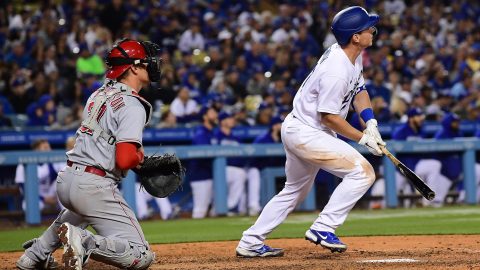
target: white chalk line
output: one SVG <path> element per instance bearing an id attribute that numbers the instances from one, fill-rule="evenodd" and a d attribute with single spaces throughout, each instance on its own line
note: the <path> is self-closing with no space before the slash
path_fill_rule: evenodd
<path id="1" fill-rule="evenodd" d="M 384 259 L 368 260 L 364 260 L 358 261 L 356 262 L 365 263 L 406 263 L 419 262 L 419 260 L 407 258 L 398 258 L 396 259 Z"/>

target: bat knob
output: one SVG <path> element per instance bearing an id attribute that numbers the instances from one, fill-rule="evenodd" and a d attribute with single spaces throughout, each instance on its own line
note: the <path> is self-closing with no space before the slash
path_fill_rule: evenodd
<path id="1" fill-rule="evenodd" d="M 435 192 L 431 191 L 433 192 L 429 192 L 427 195 L 426 199 L 430 201 L 432 201 L 435 197 Z"/>

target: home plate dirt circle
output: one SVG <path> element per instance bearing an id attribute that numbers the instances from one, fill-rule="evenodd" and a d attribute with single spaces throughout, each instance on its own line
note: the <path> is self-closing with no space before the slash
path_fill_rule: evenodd
<path id="1" fill-rule="evenodd" d="M 276 258 L 255 258 L 251 259 L 239 258 L 235 257 L 235 248 L 239 241 L 206 242 L 152 245 L 152 249 L 156 252 L 156 261 L 149 269 L 208 270 L 223 270 L 227 269 L 242 270 L 265 270 L 269 269 L 282 270 L 328 269 L 333 270 L 339 269 L 356 270 L 385 269 L 408 270 L 433 269 L 437 270 L 480 269 L 480 235 L 433 235 L 429 236 L 386 236 L 364 237 L 340 237 L 348 246 L 348 250 L 344 253 L 332 253 L 303 239 L 283 239 L 267 240 L 266 244 L 275 247 L 285 248 L 285 256 Z M 22 252 L 11 252 L 9 253 L 0 253 L 0 269 L 15 269 L 15 262 Z M 84 269 L 117 269 L 91 260 Z M 61 257 L 61 251 L 57 251 L 54 255 L 58 261 Z"/>

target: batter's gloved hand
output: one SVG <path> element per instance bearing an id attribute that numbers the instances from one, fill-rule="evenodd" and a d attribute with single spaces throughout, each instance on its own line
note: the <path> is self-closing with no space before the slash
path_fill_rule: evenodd
<path id="1" fill-rule="evenodd" d="M 370 120 L 366 122 L 366 130 L 365 128 L 364 132 L 370 135 L 375 139 L 378 144 L 385 146 L 386 144 L 381 137 L 378 128 L 377 120 L 373 119 L 370 119 Z"/>
<path id="2" fill-rule="evenodd" d="M 150 194 L 156 197 L 163 198 L 168 196 L 179 188 L 182 182 L 185 174 L 185 170 L 177 156 L 170 154 L 165 154 L 160 156 L 156 155 L 148 156 L 144 156 L 144 161 L 140 168 L 131 169 L 139 176 L 141 186 Z"/>
<path id="3" fill-rule="evenodd" d="M 365 131 L 364 130 L 364 134 L 358 143 L 367 147 L 368 150 L 373 154 L 377 156 L 381 156 L 384 154 L 383 153 L 379 147 L 377 142 L 375 138 L 371 135 Z"/>

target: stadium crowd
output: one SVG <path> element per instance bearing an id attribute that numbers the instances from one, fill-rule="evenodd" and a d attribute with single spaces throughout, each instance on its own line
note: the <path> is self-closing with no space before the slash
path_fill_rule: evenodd
<path id="1" fill-rule="evenodd" d="M 122 38 L 150 40 L 162 46 L 163 76 L 161 82 L 144 91 L 143 95 L 154 105 L 155 115 L 152 127 L 176 127 L 200 122 L 199 109 L 206 103 L 214 104 L 216 108 L 233 114 L 240 125 L 268 125 L 272 117 L 289 112 L 296 91 L 324 50 L 336 41 L 328 27 L 333 15 L 344 6 L 357 4 L 381 15 L 374 46 L 363 53 L 364 74 L 377 118 L 381 123 L 404 120 L 409 107 L 417 107 L 424 111 L 428 120 L 440 120 L 446 111 L 455 111 L 462 119 L 476 120 L 480 106 L 480 31 L 479 24 L 480 6 L 477 1 L 405 1 L 401 0 L 333 1 L 241 1 L 179 1 L 117 0 L 53 1 L 43 0 L 19 4 L 14 1 L 2 1 L 0 5 L 0 126 L 21 125 L 26 128 L 48 126 L 55 129 L 75 129 L 79 123 L 83 104 L 88 96 L 103 83 L 105 68 L 103 58 L 113 43 Z"/>

